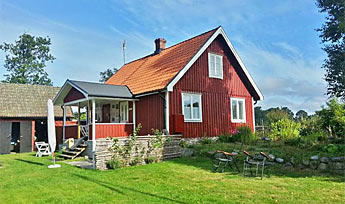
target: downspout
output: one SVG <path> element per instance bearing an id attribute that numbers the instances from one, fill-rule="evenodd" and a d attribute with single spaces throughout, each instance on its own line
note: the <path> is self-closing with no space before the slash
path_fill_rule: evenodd
<path id="1" fill-rule="evenodd" d="M 166 104 L 166 100 L 164 94 L 163 96 L 160 90 L 158 93 L 160 97 L 162 100 L 164 110 L 163 113 L 163 119 L 164 129 L 168 130 L 167 129 L 166 124 L 166 113 L 167 109 Z"/>

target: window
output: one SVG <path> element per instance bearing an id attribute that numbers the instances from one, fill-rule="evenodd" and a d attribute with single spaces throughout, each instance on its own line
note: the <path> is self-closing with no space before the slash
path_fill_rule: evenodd
<path id="1" fill-rule="evenodd" d="M 128 102 L 120 102 L 120 121 L 121 123 L 125 123 L 128 122 Z"/>
<path id="2" fill-rule="evenodd" d="M 201 98 L 201 94 L 182 93 L 182 111 L 184 116 L 184 120 L 188 122 L 202 122 L 202 117 Z"/>
<path id="3" fill-rule="evenodd" d="M 246 121 L 245 104 L 245 99 L 241 98 L 231 98 L 231 116 L 232 122 L 237 123 L 245 123 Z"/>
<path id="4" fill-rule="evenodd" d="M 224 56 L 211 53 L 208 53 L 208 61 L 209 73 L 209 77 L 223 79 L 223 57 Z"/>

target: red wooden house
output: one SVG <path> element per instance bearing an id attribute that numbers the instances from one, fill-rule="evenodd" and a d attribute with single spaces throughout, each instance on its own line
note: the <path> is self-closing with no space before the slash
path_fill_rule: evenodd
<path id="1" fill-rule="evenodd" d="M 155 40 L 155 51 L 151 54 L 126 64 L 104 84 L 73 81 L 67 80 L 55 99 L 55 104 L 64 106 L 75 105 L 82 107 L 87 107 L 87 121 L 86 126 L 93 138 L 128 136 L 136 125 L 141 123 L 143 128 L 140 132 L 141 135 L 150 134 L 152 129 L 164 129 L 171 134 L 181 133 L 185 137 L 217 136 L 222 133 L 231 132 L 239 126 L 245 125 L 250 126 L 254 131 L 254 103 L 259 100 L 263 100 L 263 96 L 221 26 L 212 30 L 167 48 L 165 39 L 160 38 Z M 65 138 L 77 134 L 79 128 L 65 126 Z"/>

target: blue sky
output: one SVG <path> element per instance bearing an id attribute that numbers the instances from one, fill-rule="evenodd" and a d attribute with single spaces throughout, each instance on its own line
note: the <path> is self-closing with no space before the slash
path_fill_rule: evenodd
<path id="1" fill-rule="evenodd" d="M 57 58 L 53 63 L 47 63 L 47 71 L 55 86 L 61 86 L 67 78 L 72 79 L 91 81 L 99 81 L 99 72 L 112 67 L 120 68 L 123 62 L 122 57 L 122 41 L 127 40 L 127 62 L 154 52 L 154 38 L 161 37 L 167 38 L 167 47 L 216 27 L 222 25 L 229 37 L 254 79 L 265 96 L 265 100 L 257 104 L 265 108 L 283 106 L 288 106 L 294 111 L 303 109 L 311 113 L 318 109 L 328 99 L 324 94 L 326 90 L 326 84 L 323 79 L 324 71 L 320 68 L 326 56 L 321 49 L 320 39 L 315 29 L 321 27 L 325 17 L 319 13 L 313 0 L 280 0 L 273 1 L 251 0 L 224 0 L 214 1 L 193 0 L 124 1 L 88 1 L 76 0 L 72 1 L 22 0 L 13 1 L 7 0 L 0 0 L 0 42 L 13 42 L 24 32 L 41 36 L 49 36 L 52 41 L 51 52 Z M 3 67 L 4 59 L 4 53 L 0 52 L 0 80 L 6 72 Z"/>

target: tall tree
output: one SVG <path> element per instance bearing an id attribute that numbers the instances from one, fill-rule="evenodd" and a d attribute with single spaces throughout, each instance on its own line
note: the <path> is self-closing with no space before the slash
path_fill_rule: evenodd
<path id="1" fill-rule="evenodd" d="M 327 102 L 327 107 L 322 107 L 322 110 L 318 111 L 316 111 L 316 115 L 318 115 L 321 119 L 321 126 L 328 131 L 330 135 L 345 138 L 345 102 L 344 104 L 340 103 L 335 99 L 331 99 L 331 100 Z"/>
<path id="2" fill-rule="evenodd" d="M 302 120 L 307 119 L 308 115 L 308 113 L 307 112 L 303 110 L 300 110 L 296 112 L 296 117 L 294 117 L 298 120 Z"/>
<path id="3" fill-rule="evenodd" d="M 98 81 L 103 82 L 104 82 L 106 81 L 118 71 L 119 70 L 115 68 L 111 69 L 109 68 L 103 72 L 100 72 L 100 80 Z"/>
<path id="4" fill-rule="evenodd" d="M 289 117 L 289 119 L 293 119 L 294 115 L 293 111 L 292 111 L 287 107 L 282 107 L 281 110 L 282 111 L 286 113 Z"/>
<path id="5" fill-rule="evenodd" d="M 328 84 L 327 91 L 327 95 L 332 96 L 341 97 L 345 102 L 345 0 L 317 0 L 317 5 L 321 13 L 327 13 L 326 21 L 321 28 L 317 29 L 320 33 L 320 36 L 324 45 L 323 50 L 327 53 L 328 57 L 324 62 L 323 67 L 326 70 L 325 79 Z"/>
<path id="6" fill-rule="evenodd" d="M 48 77 L 48 75 L 44 68 L 46 67 L 46 62 L 48 61 L 53 62 L 54 58 L 50 53 L 50 49 L 51 41 L 49 37 L 36 37 L 25 33 L 19 37 L 19 39 L 14 44 L 6 43 L 0 45 L 0 49 L 7 53 L 4 66 L 9 73 L 4 75 L 6 79 L 2 82 L 25 84 L 33 84 L 48 85 L 52 85 L 52 81 Z"/>
<path id="7" fill-rule="evenodd" d="M 256 125 L 267 125 L 267 119 L 265 113 L 264 109 L 263 111 L 262 108 L 263 107 L 259 106 L 254 108 L 255 116 L 255 121 Z"/>

